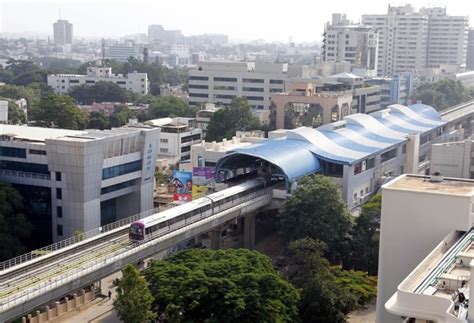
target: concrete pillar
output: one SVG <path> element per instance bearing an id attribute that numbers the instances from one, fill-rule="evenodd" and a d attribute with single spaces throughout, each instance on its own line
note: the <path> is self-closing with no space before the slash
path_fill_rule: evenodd
<path id="1" fill-rule="evenodd" d="M 244 247 L 248 249 L 253 249 L 255 244 L 255 218 L 256 214 L 255 213 L 251 213 L 251 214 L 246 215 L 244 219 Z"/>
<path id="2" fill-rule="evenodd" d="M 32 315 L 30 314 L 27 315 L 27 320 L 28 322 L 32 322 Z"/>
<path id="3" fill-rule="evenodd" d="M 408 140 L 406 144 L 406 167 L 404 172 L 408 174 L 418 174 L 419 158 L 420 137 L 419 134 L 411 134 L 407 136 Z"/>
<path id="4" fill-rule="evenodd" d="M 77 295 L 75 292 L 73 295 L 71 307 L 74 308 L 78 307 L 77 306 Z"/>
<path id="5" fill-rule="evenodd" d="M 26 317 L 22 317 L 22 323 L 27 323 L 27 321 Z"/>
<path id="6" fill-rule="evenodd" d="M 45 314 L 46 312 L 45 320 L 47 321 L 49 320 L 51 315 L 50 311 L 51 311 L 49 307 L 50 306 L 45 306 Z"/>
<path id="7" fill-rule="evenodd" d="M 222 231 L 220 228 L 209 232 L 209 236 L 211 243 L 211 249 L 213 250 L 217 250 L 221 249 L 221 244 L 222 240 L 221 237 Z"/>
<path id="8" fill-rule="evenodd" d="M 43 322 L 42 318 L 41 313 L 38 309 L 36 312 L 36 322 L 41 323 Z"/>

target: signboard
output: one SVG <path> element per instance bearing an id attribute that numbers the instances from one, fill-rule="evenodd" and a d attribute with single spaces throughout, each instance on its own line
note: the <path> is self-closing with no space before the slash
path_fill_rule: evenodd
<path id="1" fill-rule="evenodd" d="M 194 183 L 199 184 L 206 184 L 213 181 L 214 179 L 215 172 L 215 168 L 213 167 L 193 167 L 193 179 Z"/>
<path id="2" fill-rule="evenodd" d="M 173 187 L 173 200 L 176 201 L 187 202 L 192 200 L 192 172 L 176 171 L 176 169 L 173 173 L 173 181 L 172 179 Z"/>
<path id="3" fill-rule="evenodd" d="M 204 196 L 207 195 L 208 191 L 208 187 L 206 186 L 197 185 L 193 185 L 192 190 L 192 196 L 193 200 Z"/>

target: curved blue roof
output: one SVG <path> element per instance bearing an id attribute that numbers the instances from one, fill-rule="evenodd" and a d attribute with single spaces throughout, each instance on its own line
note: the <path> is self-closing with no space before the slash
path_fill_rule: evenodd
<path id="1" fill-rule="evenodd" d="M 310 150 L 311 144 L 305 141 L 284 139 L 280 138 L 266 141 L 262 143 L 257 144 L 242 148 L 236 149 L 218 161 L 215 169 L 220 169 L 225 163 L 232 159 L 236 158 L 240 155 L 244 155 L 256 157 L 267 161 L 281 168 L 289 181 L 293 180 L 306 175 L 314 173 L 320 170 L 320 165 L 318 159 Z"/>
<path id="2" fill-rule="evenodd" d="M 225 169 L 225 165 L 238 165 L 240 155 L 241 162 L 250 161 L 244 158 L 261 158 L 281 168 L 290 181 L 310 173 L 314 173 L 320 169 L 319 160 L 325 160 L 340 164 L 346 164 L 351 165 L 364 159 L 371 158 L 375 155 L 393 148 L 406 141 L 409 134 L 423 134 L 433 130 L 445 124 L 436 110 L 429 106 L 421 104 L 416 104 L 409 107 L 398 104 L 394 104 L 383 110 L 370 114 L 355 114 L 347 116 L 342 121 L 322 126 L 316 129 L 304 127 L 286 131 L 286 137 L 264 141 L 260 143 L 232 151 L 218 162 L 217 169 Z"/>

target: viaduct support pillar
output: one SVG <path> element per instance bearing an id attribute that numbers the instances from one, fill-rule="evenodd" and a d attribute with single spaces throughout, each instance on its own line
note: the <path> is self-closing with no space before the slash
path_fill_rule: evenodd
<path id="1" fill-rule="evenodd" d="M 255 221 L 256 213 L 250 213 L 244 217 L 244 247 L 248 249 L 253 249 L 255 244 Z"/>
<path id="2" fill-rule="evenodd" d="M 211 249 L 213 250 L 217 250 L 221 249 L 222 245 L 222 239 L 221 237 L 222 233 L 222 229 L 219 227 L 218 227 L 209 232 L 209 238 L 211 242 Z"/>

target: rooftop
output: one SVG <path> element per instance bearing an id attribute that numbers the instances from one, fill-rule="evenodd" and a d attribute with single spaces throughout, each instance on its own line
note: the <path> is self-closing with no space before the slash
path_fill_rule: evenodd
<path id="1" fill-rule="evenodd" d="M 403 175 L 385 185 L 383 188 L 426 193 L 425 192 L 441 194 L 445 194 L 463 196 L 469 196 L 474 195 L 474 180 L 451 178 L 445 178 L 440 182 L 434 182 L 430 180 L 430 176 L 412 175 Z"/>

